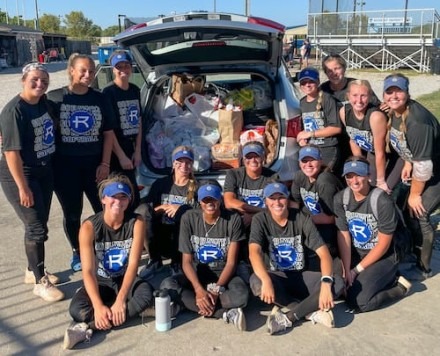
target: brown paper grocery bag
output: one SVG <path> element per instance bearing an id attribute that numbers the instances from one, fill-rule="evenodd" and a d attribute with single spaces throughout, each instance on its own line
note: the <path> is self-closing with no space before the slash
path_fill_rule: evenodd
<path id="1" fill-rule="evenodd" d="M 243 126 L 243 115 L 242 111 L 229 111 L 225 109 L 219 109 L 219 119 L 218 124 L 220 136 L 220 143 L 240 143 L 240 134 L 242 130 Z"/>
<path id="2" fill-rule="evenodd" d="M 172 90 L 171 95 L 174 100 L 180 105 L 183 105 L 184 103 L 185 98 L 194 92 L 193 85 L 190 80 L 189 80 L 184 76 L 177 75 L 173 75 L 172 78 Z"/>

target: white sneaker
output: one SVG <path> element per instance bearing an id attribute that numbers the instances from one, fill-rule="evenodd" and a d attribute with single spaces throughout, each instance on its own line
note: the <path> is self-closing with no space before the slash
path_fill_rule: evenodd
<path id="1" fill-rule="evenodd" d="M 25 271 L 24 283 L 27 284 L 36 284 L 36 281 L 35 276 L 33 272 L 27 269 Z M 60 281 L 59 277 L 46 271 L 47 272 L 45 272 L 48 277 L 50 282 L 53 284 L 58 284 Z"/>
<path id="2" fill-rule="evenodd" d="M 53 302 L 62 300 L 64 297 L 64 293 L 51 283 L 48 277 L 49 276 L 46 276 L 42 277 L 39 283 L 34 285 L 33 294 L 38 296 L 42 298 L 44 300 L 48 302 Z"/>
<path id="3" fill-rule="evenodd" d="M 63 344 L 63 349 L 67 350 L 72 348 L 79 343 L 84 341 L 89 342 L 93 334 L 93 330 L 89 328 L 86 323 L 78 323 L 73 321 L 69 326 L 65 332 Z"/>
<path id="4" fill-rule="evenodd" d="M 405 277 L 401 276 L 400 275 L 397 281 L 398 284 L 405 289 L 405 294 L 406 296 L 409 292 L 412 286 L 412 285 Z"/>
<path id="5" fill-rule="evenodd" d="M 292 322 L 290 321 L 286 315 L 280 311 L 278 307 L 277 308 L 276 312 L 275 310 L 274 312 L 275 306 L 271 313 L 268 317 L 266 325 L 267 325 L 267 329 L 269 334 L 272 335 L 275 333 L 283 331 L 293 326 Z"/>
<path id="6" fill-rule="evenodd" d="M 227 323 L 233 324 L 239 331 L 243 331 L 246 330 L 246 322 L 244 314 L 242 310 L 242 308 L 233 308 L 226 311 L 223 314 L 223 320 Z"/>
<path id="7" fill-rule="evenodd" d="M 333 314 L 331 310 L 326 311 L 322 310 L 318 310 L 306 317 L 306 319 L 312 321 L 313 324 L 320 324 L 325 326 L 329 328 L 334 328 L 335 324 L 334 322 L 334 318 Z"/>

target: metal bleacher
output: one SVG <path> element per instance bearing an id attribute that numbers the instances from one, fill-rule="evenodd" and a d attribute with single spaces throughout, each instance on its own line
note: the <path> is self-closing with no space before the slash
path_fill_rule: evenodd
<path id="1" fill-rule="evenodd" d="M 380 71 L 387 71 L 408 68 L 418 72 L 430 72 L 433 59 L 440 54 L 440 17 L 436 9 L 421 9 L 366 11 L 358 11 L 354 10 L 350 12 L 325 12 L 308 14 L 308 36 L 316 50 L 317 59 L 332 53 L 340 53 L 346 60 L 349 69 L 374 68 Z"/>

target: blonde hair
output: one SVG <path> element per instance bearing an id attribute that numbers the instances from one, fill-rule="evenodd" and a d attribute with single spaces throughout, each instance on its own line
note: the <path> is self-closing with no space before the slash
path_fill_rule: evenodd
<path id="1" fill-rule="evenodd" d="M 133 201 L 133 197 L 134 189 L 132 184 L 128 177 L 120 173 L 111 173 L 107 178 L 101 181 L 98 185 L 98 195 L 101 200 L 103 197 L 103 191 L 105 187 L 112 183 L 121 183 L 127 185 L 130 189 L 130 193 L 131 197 L 130 202 L 131 204 Z"/>
<path id="2" fill-rule="evenodd" d="M 194 200 L 195 193 L 197 189 L 197 184 L 193 171 L 191 171 L 189 177 L 188 191 L 187 194 L 186 198 L 188 203 Z M 194 154 L 193 150 L 190 146 L 180 145 L 175 148 L 172 152 L 171 156 L 174 157 L 175 154 L 180 151 L 188 151 Z M 175 175 L 174 168 L 174 167 L 173 166 L 172 170 L 173 179 Z"/>
<path id="3" fill-rule="evenodd" d="M 350 82 L 349 83 L 347 89 L 347 98 L 348 100 L 348 95 L 350 91 L 353 86 L 363 86 L 367 88 L 368 90 L 368 95 L 370 98 L 373 92 L 370 82 L 368 80 L 360 79 L 356 79 Z"/>
<path id="4" fill-rule="evenodd" d="M 67 74 L 70 82 L 73 80 L 72 76 L 70 72 L 70 69 L 74 67 L 77 61 L 77 60 L 84 59 L 88 60 L 93 66 L 94 68 L 95 66 L 95 64 L 93 60 L 89 55 L 77 53 L 72 53 L 69 58 L 68 60 L 67 67 Z"/>

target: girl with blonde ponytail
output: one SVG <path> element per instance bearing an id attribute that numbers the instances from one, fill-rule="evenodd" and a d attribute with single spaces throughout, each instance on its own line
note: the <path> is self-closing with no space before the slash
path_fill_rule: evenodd
<path id="1" fill-rule="evenodd" d="M 322 157 L 323 165 L 327 167 L 327 170 L 333 171 L 338 165 L 339 152 L 337 135 L 341 134 L 341 125 L 338 117 L 335 100 L 328 94 L 319 89 L 319 72 L 315 69 L 310 67 L 304 69 L 300 72 L 298 77 L 301 89 L 305 95 L 300 101 L 300 105 L 302 112 L 303 130 L 298 134 L 297 139 L 300 146 L 304 146 L 310 144 L 319 147 Z"/>
<path id="2" fill-rule="evenodd" d="M 389 140 L 392 148 L 405 162 L 401 174 L 401 180 L 406 184 L 410 184 L 409 194 L 405 208 L 408 212 L 409 224 L 414 240 L 414 252 L 417 258 L 416 268 L 407 272 L 407 277 L 411 279 L 423 280 L 431 276 L 432 272 L 430 267 L 434 237 L 434 228 L 430 221 L 430 216 L 440 205 L 440 152 L 439 148 L 440 136 L 440 125 L 436 117 L 422 105 L 410 98 L 409 91 L 409 79 L 401 74 L 393 74 L 386 77 L 384 81 L 384 102 L 390 107 L 389 118 Z"/>
<path id="3" fill-rule="evenodd" d="M 145 279 L 162 267 L 162 256 L 171 258 L 172 268 L 174 272 L 179 273 L 181 264 L 181 255 L 178 250 L 178 239 L 181 216 L 188 210 L 196 207 L 197 203 L 196 191 L 198 187 L 193 171 L 194 155 L 192 148 L 187 146 L 177 146 L 172 153 L 172 170 L 170 175 L 157 179 L 152 185 L 148 195 L 141 204 L 140 210 L 145 213 L 145 217 L 149 223 L 149 230 L 148 234 L 149 246 L 149 255 L 150 259 L 145 269 L 141 272 L 141 276 Z"/>

